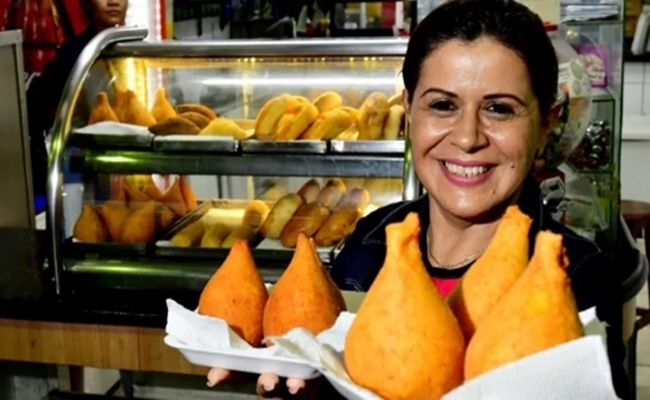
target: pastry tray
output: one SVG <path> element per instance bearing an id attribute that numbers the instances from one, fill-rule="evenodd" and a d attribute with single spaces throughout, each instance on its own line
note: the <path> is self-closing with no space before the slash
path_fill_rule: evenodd
<path id="1" fill-rule="evenodd" d="M 337 154 L 376 154 L 390 155 L 390 154 L 403 156 L 405 151 L 405 140 L 385 140 L 363 141 L 355 141 L 333 140 L 330 143 L 330 152 Z"/>
<path id="2" fill-rule="evenodd" d="M 235 153 L 239 150 L 240 142 L 235 140 L 231 137 L 207 136 L 183 135 L 168 135 L 164 136 L 158 136 L 153 139 L 153 150 L 161 152 L 197 152 L 220 153 Z"/>
<path id="3" fill-rule="evenodd" d="M 152 147 L 153 135 L 139 134 L 98 134 L 83 132 L 73 131 L 69 139 L 69 145 L 72 147 L 78 147 L 90 149 L 98 149 L 102 148 L 115 149 L 149 149 Z"/>
<path id="4" fill-rule="evenodd" d="M 126 244 L 106 242 L 107 243 L 88 243 L 78 241 L 72 238 L 64 239 L 63 248 L 65 257 L 72 258 L 78 258 L 95 259 L 106 258 L 127 257 L 131 258 L 140 257 L 147 255 L 150 245 L 145 243 L 135 244 Z"/>
<path id="5" fill-rule="evenodd" d="M 319 140 L 304 140 L 282 141 L 269 141 L 247 140 L 241 142 L 241 149 L 243 153 L 260 153 L 267 154 L 271 153 L 290 154 L 325 154 L 327 151 L 327 142 Z"/>

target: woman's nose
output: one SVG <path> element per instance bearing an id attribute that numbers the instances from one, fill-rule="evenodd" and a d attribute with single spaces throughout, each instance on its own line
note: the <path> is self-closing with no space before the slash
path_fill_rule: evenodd
<path id="1" fill-rule="evenodd" d="M 457 122 L 453 127 L 448 137 L 452 145 L 453 145 L 466 153 L 472 153 L 488 145 L 488 139 L 482 131 L 479 117 L 476 113 L 470 112 L 464 112 L 457 121 Z"/>

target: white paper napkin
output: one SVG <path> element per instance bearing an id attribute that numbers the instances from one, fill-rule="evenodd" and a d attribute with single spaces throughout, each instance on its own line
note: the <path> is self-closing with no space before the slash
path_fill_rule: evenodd
<path id="1" fill-rule="evenodd" d="M 446 395 L 443 400 L 613 400 L 617 399 L 613 388 L 608 360 L 604 345 L 604 325 L 597 320 L 594 308 L 580 314 L 587 336 L 579 339 L 531 356 L 490 372 L 465 384 Z M 332 346 L 322 344 L 310 333 L 302 328 L 292 331 L 291 337 L 269 339 L 291 354 L 308 362 L 322 373 L 342 395 L 351 400 L 378 400 L 380 397 L 354 384 L 345 370 L 340 353 L 342 346 L 335 350 Z M 353 314 L 348 321 L 341 321 L 341 326 L 348 328 L 353 319 Z"/>
<path id="2" fill-rule="evenodd" d="M 104 134 L 111 135 L 135 135 L 154 136 L 147 128 L 130 124 L 121 123 L 108 121 L 104 121 L 77 129 L 73 132 L 84 134 L 95 134 L 100 135 Z"/>

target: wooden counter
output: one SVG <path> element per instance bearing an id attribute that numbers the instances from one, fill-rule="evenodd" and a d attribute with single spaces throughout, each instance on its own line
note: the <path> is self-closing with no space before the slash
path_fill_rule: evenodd
<path id="1" fill-rule="evenodd" d="M 165 332 L 161 329 L 110 326 L 102 325 L 76 324 L 0 319 L 0 359 L 18 361 L 64 365 L 93 367 L 109 369 L 120 369 L 133 371 L 163 372 L 206 375 L 208 369 L 191 366 L 179 352 L 165 345 L 163 341 Z"/>

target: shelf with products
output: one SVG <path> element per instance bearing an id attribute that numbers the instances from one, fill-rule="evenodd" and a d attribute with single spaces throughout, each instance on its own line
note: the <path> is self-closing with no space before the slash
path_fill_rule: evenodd
<path id="1" fill-rule="evenodd" d="M 287 266 L 299 231 L 313 238 L 324 264 L 329 264 L 358 219 L 377 208 L 418 194 L 414 186 L 405 184 L 413 174 L 408 155 L 407 124 L 401 101 L 401 66 L 406 47 L 405 40 L 345 40 L 210 42 L 201 44 L 178 42 L 146 43 L 134 40 L 96 48 L 94 56 L 76 67 L 83 68 L 67 88 L 65 107 L 60 110 L 52 146 L 55 167 L 50 171 L 50 219 L 54 252 L 51 262 L 59 291 L 133 285 L 191 287 L 213 270 L 236 239 L 247 239 L 260 266 L 267 268 L 272 282 L 274 267 Z M 99 39 L 112 40 L 111 35 L 146 34 L 128 27 L 100 33 Z"/>

